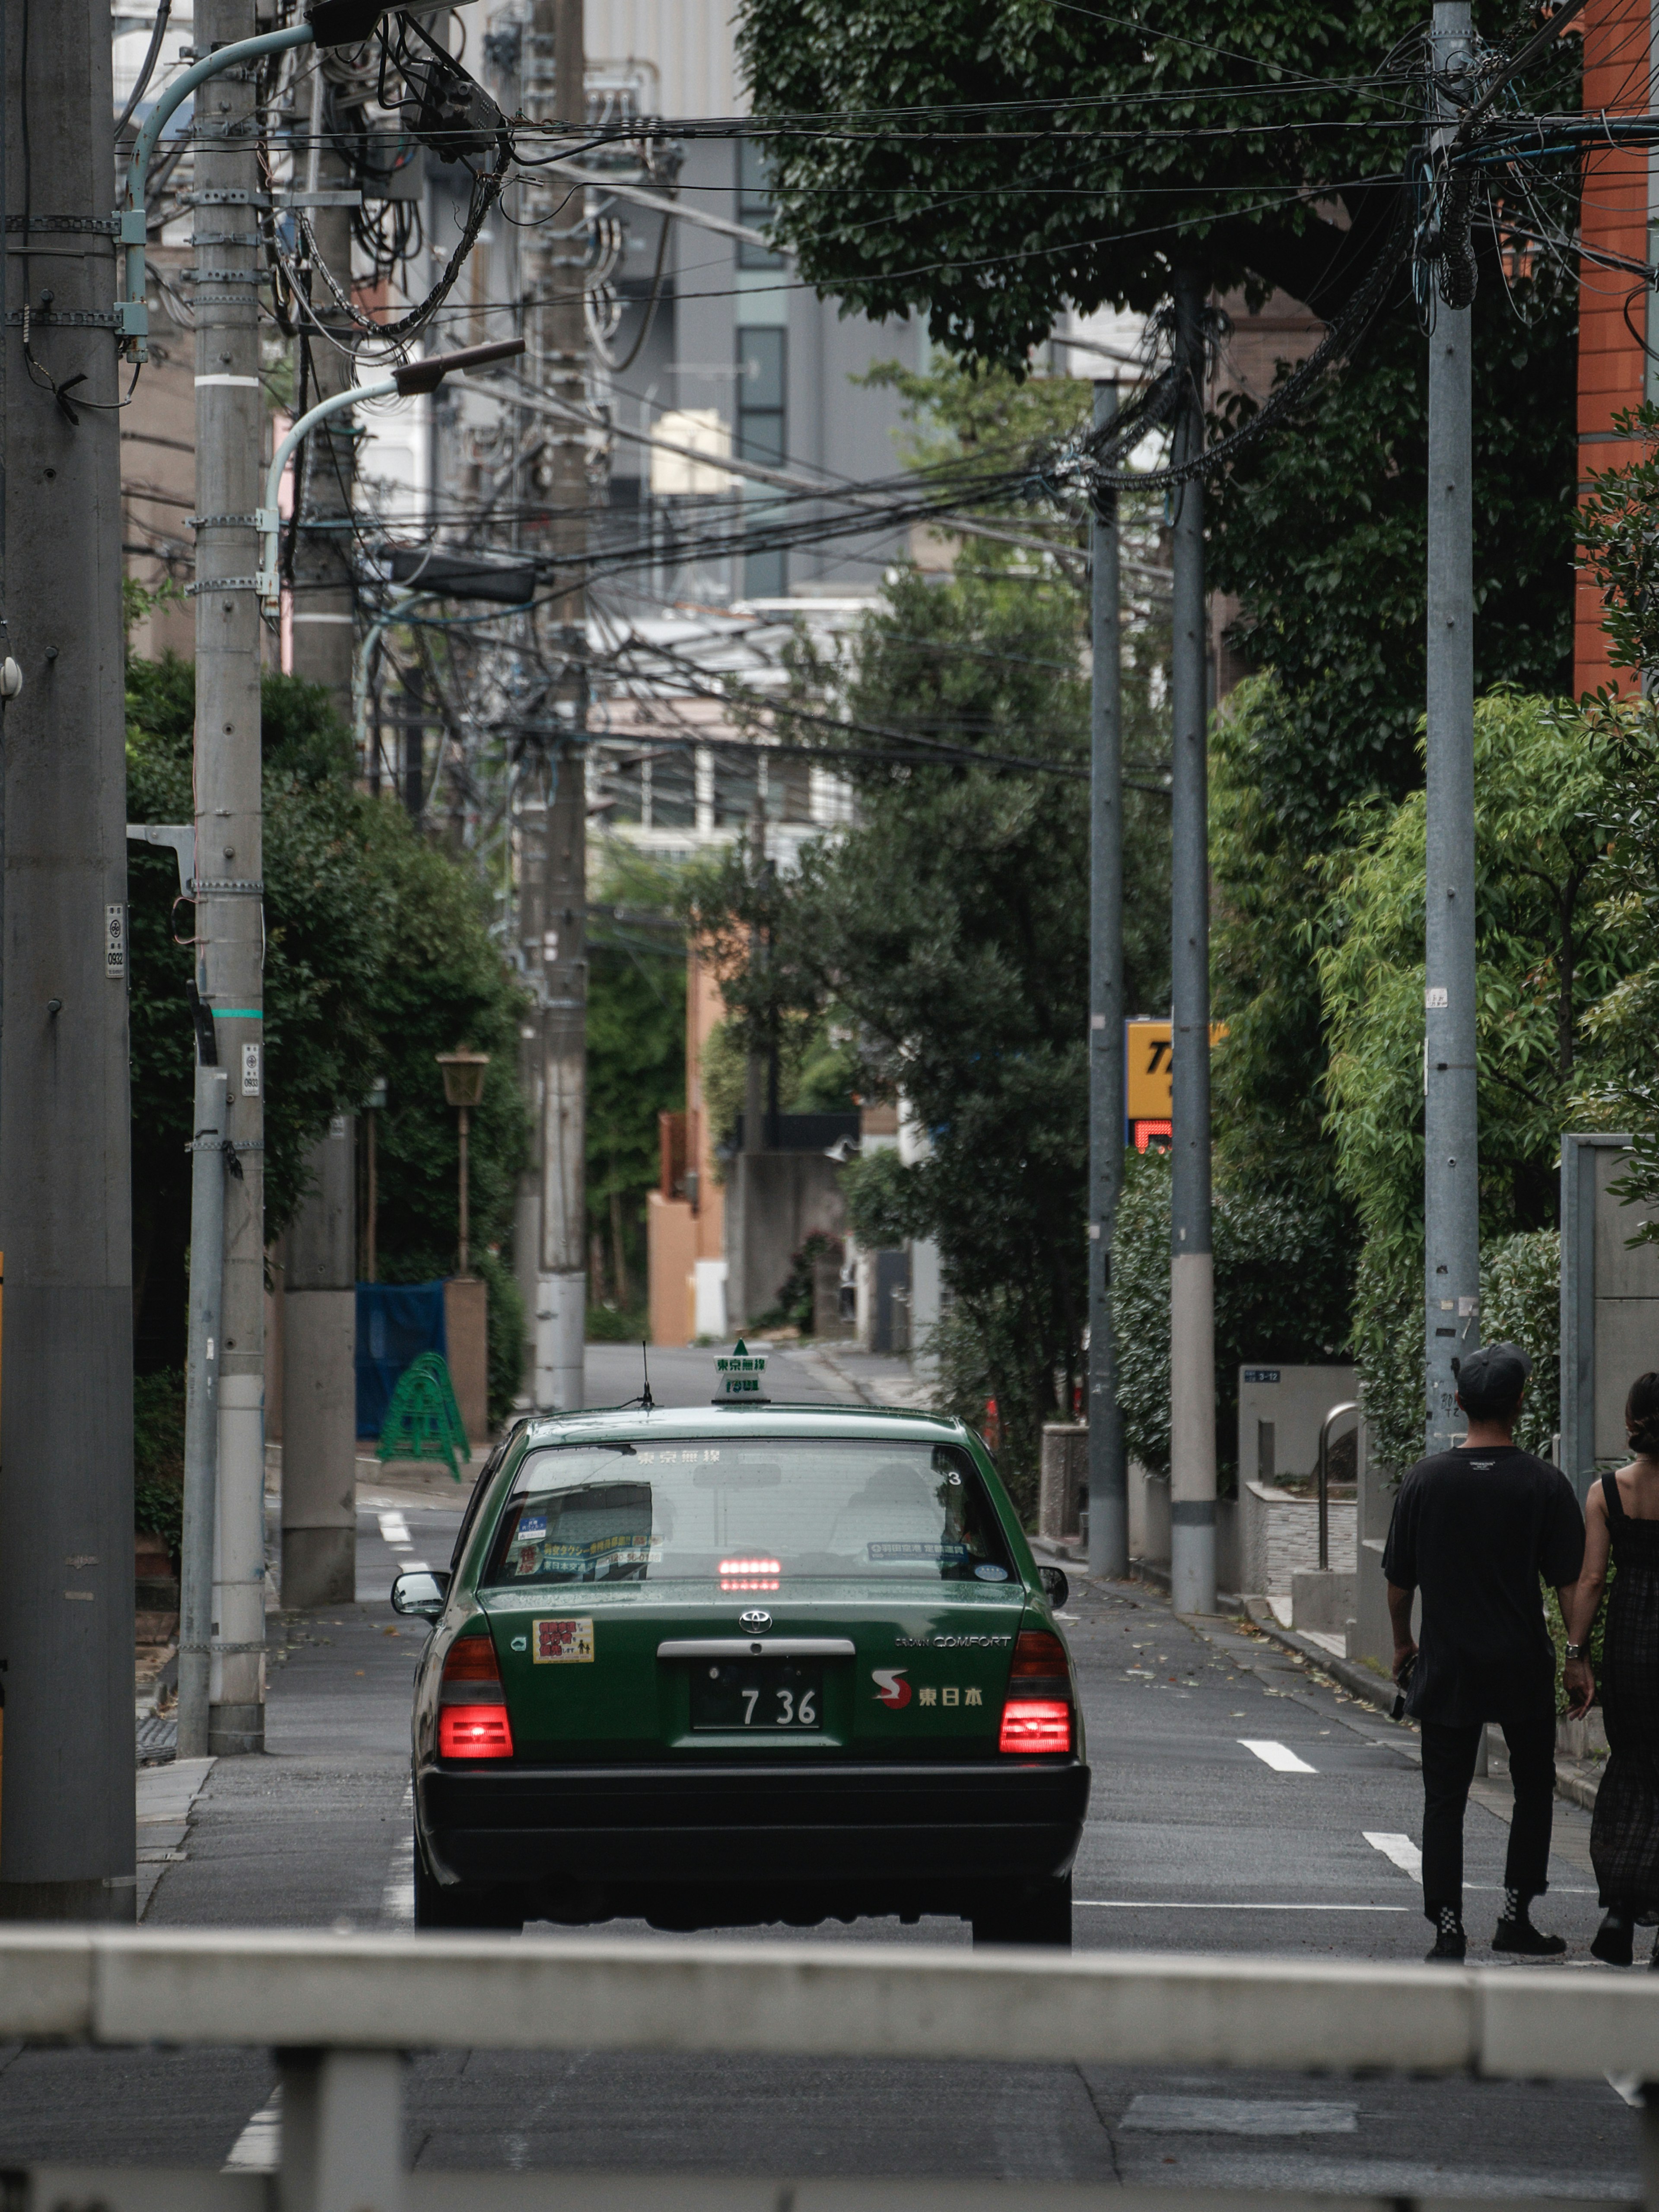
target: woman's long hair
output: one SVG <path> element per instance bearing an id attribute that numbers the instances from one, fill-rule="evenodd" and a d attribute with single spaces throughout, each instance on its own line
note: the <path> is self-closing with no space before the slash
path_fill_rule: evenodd
<path id="1" fill-rule="evenodd" d="M 1639 1376 L 1631 1388 L 1624 1413 L 1632 1443 L 1638 1454 L 1659 1460 L 1659 1372 L 1650 1371 Z"/>

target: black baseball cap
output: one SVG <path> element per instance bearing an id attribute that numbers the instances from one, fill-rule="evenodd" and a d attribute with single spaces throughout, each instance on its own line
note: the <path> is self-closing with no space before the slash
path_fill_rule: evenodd
<path id="1" fill-rule="evenodd" d="M 1457 1392 L 1465 1411 L 1478 1419 L 1500 1418 L 1513 1411 L 1532 1372 L 1532 1363 L 1524 1348 L 1512 1342 L 1500 1342 L 1477 1349 L 1456 1364 Z"/>

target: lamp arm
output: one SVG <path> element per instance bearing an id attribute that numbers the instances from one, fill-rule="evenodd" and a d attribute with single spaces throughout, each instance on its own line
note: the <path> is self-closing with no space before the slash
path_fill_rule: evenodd
<path id="1" fill-rule="evenodd" d="M 163 131 L 177 110 L 200 86 L 219 74 L 275 52 L 313 43 L 314 33 L 307 21 L 224 46 L 194 64 L 161 93 L 136 139 L 128 168 L 125 203 L 116 216 L 125 260 L 125 297 L 117 303 L 122 317 L 120 334 L 131 358 L 145 359 L 148 327 L 145 266 L 147 246 L 146 190 L 149 167 Z"/>
<path id="2" fill-rule="evenodd" d="M 362 402 L 392 396 L 400 389 L 395 379 L 388 377 L 365 386 L 352 386 L 313 406 L 295 422 L 276 447 L 267 476 L 264 501 L 258 513 L 258 524 L 262 538 L 260 592 L 266 613 L 276 613 L 279 604 L 280 585 L 277 572 L 278 544 L 281 522 L 279 502 L 282 477 L 295 449 L 307 434 L 325 418 Z"/>

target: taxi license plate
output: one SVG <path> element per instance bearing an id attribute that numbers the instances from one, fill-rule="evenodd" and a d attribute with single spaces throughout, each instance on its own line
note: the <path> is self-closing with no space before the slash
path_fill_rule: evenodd
<path id="1" fill-rule="evenodd" d="M 691 1726 L 696 1730 L 789 1732 L 813 1731 L 823 1727 L 823 1665 L 789 1661 L 694 1662 L 690 1684 Z"/>

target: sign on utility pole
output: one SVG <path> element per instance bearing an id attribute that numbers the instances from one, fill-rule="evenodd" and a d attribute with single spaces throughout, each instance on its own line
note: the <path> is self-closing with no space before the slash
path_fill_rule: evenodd
<path id="1" fill-rule="evenodd" d="M 254 130 L 255 88 L 251 72 L 228 70 L 199 88 L 194 112 L 197 511 L 195 793 L 197 987 L 214 1020 L 218 1064 L 228 1071 L 227 1138 L 238 1169 L 225 1188 L 216 1577 L 209 1741 L 216 1755 L 264 1749 L 265 1601 L 264 1434 L 264 1351 L 263 889 L 258 505 L 264 416 L 259 371 L 257 228 L 263 195 Z M 255 34 L 255 0 L 198 0 L 195 42 L 203 53 Z"/>
<path id="2" fill-rule="evenodd" d="M 1170 1299 L 1171 1519 L 1171 1601 L 1177 1613 L 1211 1613 L 1215 1607 L 1216 1446 L 1212 1235 L 1207 813 L 1207 689 L 1202 479 L 1197 474 L 1174 488 L 1172 665 L 1172 1202 Z M 1197 459 L 1203 447 L 1204 307 L 1207 284 L 1200 271 L 1187 268 L 1175 272 L 1176 361 L 1182 381 L 1173 459 L 1176 466 Z"/>
<path id="3" fill-rule="evenodd" d="M 550 550 L 570 587 L 554 600 L 543 636 L 543 661 L 555 678 L 545 713 L 550 728 L 545 811 L 525 815 L 526 873 L 539 877 L 539 897 L 524 900 L 526 925 L 539 924 L 539 940 L 525 936 L 526 975 L 538 997 L 538 1261 L 535 1305 L 533 1398 L 538 1407 L 564 1409 L 583 1405 L 586 1243 L 585 1149 L 586 971 L 586 739 L 587 684 L 584 574 L 588 490 L 586 433 L 574 426 L 548 432 L 550 465 Z M 543 277 L 538 387 L 579 409 L 586 397 L 585 207 L 580 193 L 553 198 L 542 238 Z M 551 60 L 551 111 L 577 136 L 584 122 L 586 64 L 583 0 L 535 0 L 532 46 L 544 76 Z M 526 848 L 538 828 L 544 840 L 538 868 Z"/>
<path id="4" fill-rule="evenodd" d="M 1089 1310 L 1088 1415 L 1089 1562 L 1091 1573 L 1121 1577 L 1127 1572 L 1127 1497 L 1122 1421 L 1117 1399 L 1115 1343 L 1110 1305 L 1111 1267 L 1124 1155 L 1123 901 L 1123 849 L 1117 493 L 1103 486 L 1091 521 L 1091 681 Z M 1115 384 L 1094 384 L 1094 421 L 1097 429 L 1107 429 L 1118 411 Z"/>
<path id="5" fill-rule="evenodd" d="M 1461 1432 L 1454 1365 L 1480 1343 L 1474 853 L 1471 310 L 1442 297 L 1429 339 L 1425 1127 L 1426 1452 L 1449 1449 Z M 1435 0 L 1431 49 L 1434 71 L 1432 149 L 1450 142 L 1462 110 L 1444 88 L 1474 67 L 1469 0 Z"/>
<path id="6" fill-rule="evenodd" d="M 118 371 L 109 216 L 115 201 L 109 19 L 58 0 L 13 0 L 0 16 L 10 216 L 3 223 L 6 283 L 3 480 L 9 484 L 3 610 L 23 688 L 3 708 L 3 1059 L 0 1067 L 0 1240 L 7 1270 L 0 1480 L 0 1665 L 4 1666 L 4 1797 L 0 1808 L 0 1917 L 103 1921 L 134 1918 L 132 1340 L 124 684 Z"/>

